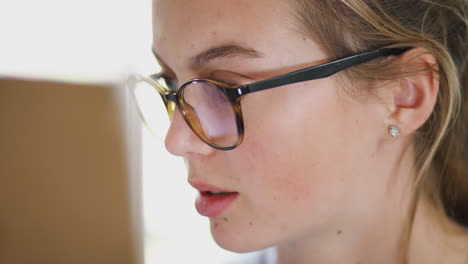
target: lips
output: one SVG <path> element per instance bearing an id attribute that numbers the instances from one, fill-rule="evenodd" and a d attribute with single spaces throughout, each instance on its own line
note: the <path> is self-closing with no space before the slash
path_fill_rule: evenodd
<path id="1" fill-rule="evenodd" d="M 196 209 L 200 215 L 211 217 L 216 217 L 222 214 L 235 200 L 238 197 L 239 193 L 231 190 L 224 189 L 214 186 L 203 183 L 191 183 L 192 186 L 199 191 L 195 204 Z"/>

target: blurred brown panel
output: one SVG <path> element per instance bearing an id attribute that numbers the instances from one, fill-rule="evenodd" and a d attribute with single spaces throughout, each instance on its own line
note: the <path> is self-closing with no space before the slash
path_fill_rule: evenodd
<path id="1" fill-rule="evenodd" d="M 83 263 L 90 264 L 124 264 L 135 263 L 135 252 L 131 242 L 129 207 L 123 135 L 119 118 L 119 108 L 117 104 L 116 89 L 103 86 L 79 85 L 62 83 L 13 80 L 0 80 L 0 264 L 28 264 L 32 263 L 63 264 Z"/>

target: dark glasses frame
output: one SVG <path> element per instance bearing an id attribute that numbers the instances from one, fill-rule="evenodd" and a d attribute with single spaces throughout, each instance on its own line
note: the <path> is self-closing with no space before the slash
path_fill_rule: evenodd
<path id="1" fill-rule="evenodd" d="M 383 48 L 339 59 L 326 63 L 306 68 L 245 85 L 233 85 L 209 79 L 193 79 L 185 83 L 178 89 L 175 86 L 175 82 L 160 74 L 153 74 L 149 78 L 141 77 L 136 77 L 135 81 L 145 81 L 155 87 L 165 103 L 168 113 L 171 118 L 175 110 L 175 105 L 179 109 L 186 122 L 195 134 L 204 142 L 214 148 L 220 150 L 232 150 L 241 144 L 244 136 L 244 126 L 240 102 L 241 97 L 247 94 L 286 85 L 306 81 L 325 78 L 348 68 L 377 58 L 383 56 L 400 55 L 411 48 Z M 184 89 L 194 83 L 202 83 L 207 82 L 215 85 L 228 99 L 234 110 L 236 120 L 238 137 L 237 142 L 231 146 L 220 146 L 213 143 L 204 133 L 193 108 L 184 99 Z"/>

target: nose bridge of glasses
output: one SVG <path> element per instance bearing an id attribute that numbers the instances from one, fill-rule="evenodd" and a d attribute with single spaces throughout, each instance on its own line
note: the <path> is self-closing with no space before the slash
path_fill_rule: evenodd
<path id="1" fill-rule="evenodd" d="M 180 106 L 177 100 L 177 97 L 175 92 L 168 92 L 164 93 L 160 93 L 162 98 L 163 98 L 170 118 L 172 119 L 173 116 L 176 109 L 176 107 L 178 107 Z"/>
<path id="2" fill-rule="evenodd" d="M 166 101 L 172 101 L 177 104 L 177 99 L 178 101 L 177 97 L 176 92 L 168 92 L 160 94 L 165 98 Z"/>

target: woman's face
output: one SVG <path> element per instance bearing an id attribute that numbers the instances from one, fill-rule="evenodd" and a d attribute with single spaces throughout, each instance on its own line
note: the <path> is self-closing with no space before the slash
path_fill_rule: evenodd
<path id="1" fill-rule="evenodd" d="M 230 151 L 221 151 L 211 148 L 195 136 L 177 111 L 165 142 L 168 151 L 185 159 L 188 169 L 188 181 L 196 187 L 207 185 L 235 192 L 234 199 L 215 208 L 216 213 L 210 217 L 211 231 L 214 238 L 221 247 L 238 252 L 250 251 L 299 240 L 320 241 L 326 237 L 343 233 L 357 222 L 370 215 L 384 202 L 389 171 L 384 152 L 386 132 L 381 104 L 357 102 L 342 92 L 343 86 L 333 77 L 289 85 L 246 95 L 241 102 L 246 134 L 241 145 Z M 245 84 L 325 62 L 329 57 L 318 43 L 300 33 L 297 22 L 291 14 L 291 1 L 271 0 L 154 0 L 154 49 L 166 74 L 178 79 L 179 84 L 196 77 L 208 78 L 214 75 L 218 78 L 231 83 Z M 230 51 L 213 53 L 194 66 L 193 59 L 204 52 L 220 47 Z"/>

